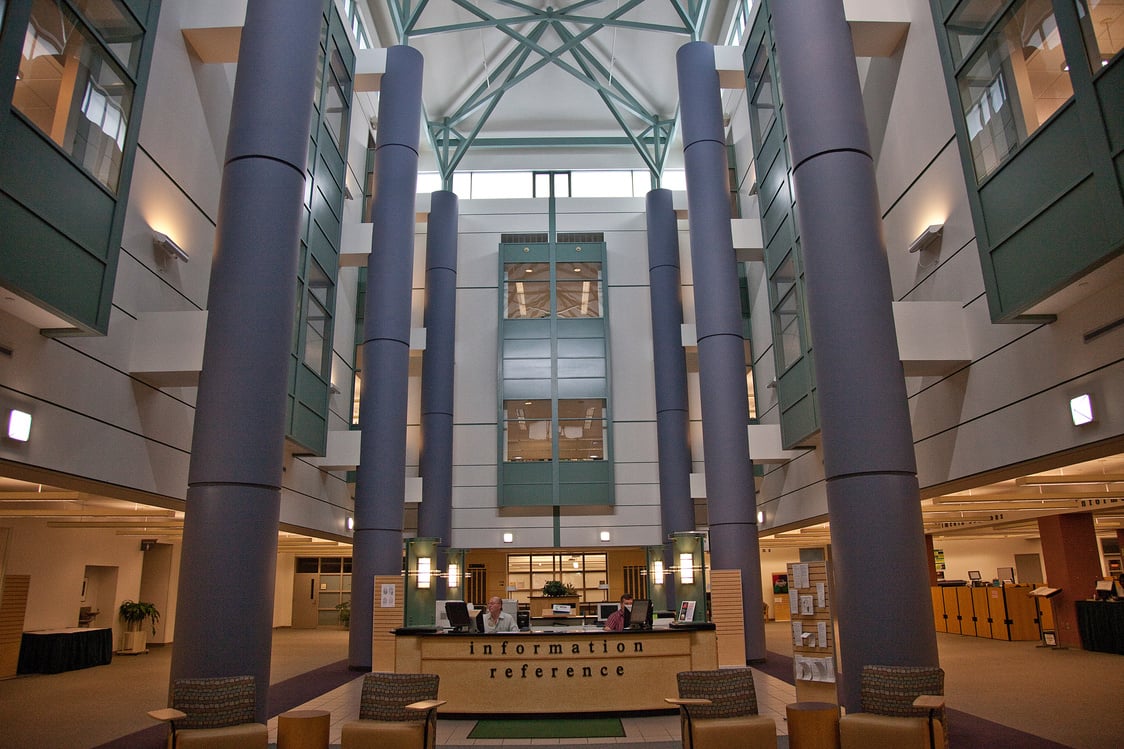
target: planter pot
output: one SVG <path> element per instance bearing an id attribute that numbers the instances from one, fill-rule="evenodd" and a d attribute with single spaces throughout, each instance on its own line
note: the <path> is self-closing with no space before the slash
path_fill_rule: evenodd
<path id="1" fill-rule="evenodd" d="M 574 614 L 578 612 L 579 596 L 557 596 L 553 597 L 537 596 L 531 596 L 531 616 L 536 617 L 544 617 L 552 615 L 552 606 L 555 604 L 568 604 L 572 606 Z"/>
<path id="2" fill-rule="evenodd" d="M 122 634 L 122 647 L 118 652 L 124 654 L 136 654 L 147 653 L 147 631 L 143 629 L 136 631 L 127 631 Z"/>

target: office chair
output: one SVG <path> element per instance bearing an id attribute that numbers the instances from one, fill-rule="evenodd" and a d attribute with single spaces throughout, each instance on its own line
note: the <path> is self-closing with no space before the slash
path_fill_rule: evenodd
<path id="1" fill-rule="evenodd" d="M 937 667 L 868 665 L 863 667 L 861 678 L 861 712 L 847 714 L 839 719 L 841 749 L 863 749 L 867 747 L 895 747 L 925 749 L 947 749 L 948 743 L 944 706 L 944 671 Z"/>
<path id="2" fill-rule="evenodd" d="M 359 720 L 346 723 L 342 726 L 341 749 L 433 749 L 435 745 L 437 709 L 448 701 L 438 700 L 439 676 L 430 674 L 403 674 L 384 672 L 374 672 L 365 675 L 361 694 Z"/>
<path id="3" fill-rule="evenodd" d="M 734 746 L 756 749 L 775 749 L 777 742 L 776 726 L 773 718 L 759 715 L 751 668 L 735 668 L 714 670 L 678 672 L 677 677 L 679 697 L 664 700 L 680 707 L 683 749 L 725 749 Z"/>
<path id="4" fill-rule="evenodd" d="M 268 732 L 265 724 L 255 722 L 256 691 L 254 676 L 235 676 L 174 679 L 172 683 L 172 707 L 148 712 L 149 717 L 170 723 L 168 749 L 265 749 L 268 745 Z"/>

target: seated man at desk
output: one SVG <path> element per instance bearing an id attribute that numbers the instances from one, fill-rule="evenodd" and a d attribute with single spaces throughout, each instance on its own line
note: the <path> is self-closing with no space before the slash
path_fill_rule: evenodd
<path id="1" fill-rule="evenodd" d="M 502 599 L 496 595 L 488 599 L 486 612 L 481 612 L 477 619 L 477 625 L 480 632 L 489 634 L 496 633 L 519 632 L 515 619 L 509 614 L 502 610 Z"/>
<path id="2" fill-rule="evenodd" d="M 604 630 L 609 631 L 622 631 L 628 628 L 630 624 L 630 616 L 633 603 L 633 596 L 629 594 L 625 594 L 621 596 L 619 608 L 608 617 L 604 626 Z"/>

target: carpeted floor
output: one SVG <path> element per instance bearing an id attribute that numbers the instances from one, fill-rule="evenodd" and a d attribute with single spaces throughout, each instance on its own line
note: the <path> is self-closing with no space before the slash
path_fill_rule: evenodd
<path id="1" fill-rule="evenodd" d="M 585 718 L 578 720 L 556 719 L 498 719 L 478 720 L 475 726 L 468 734 L 469 739 L 532 739 L 541 738 L 560 739 L 622 737 L 626 735 L 620 720 L 616 718 Z"/>

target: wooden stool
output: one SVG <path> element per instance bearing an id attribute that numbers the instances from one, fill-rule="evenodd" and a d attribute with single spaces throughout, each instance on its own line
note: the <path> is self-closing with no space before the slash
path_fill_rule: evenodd
<path id="1" fill-rule="evenodd" d="M 330 712 L 325 710 L 293 710 L 278 715 L 277 734 L 277 749 L 327 749 L 329 745 L 330 721 Z"/>
<path id="2" fill-rule="evenodd" d="M 839 719 L 840 709 L 837 704 L 824 702 L 797 702 L 786 706 L 786 711 L 790 749 L 839 749 Z"/>

